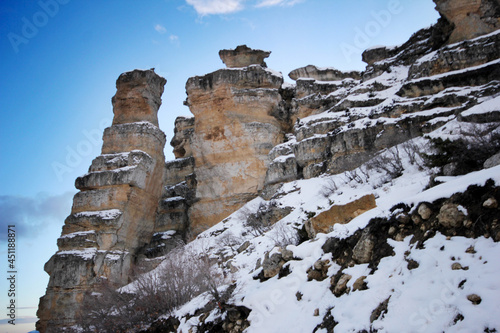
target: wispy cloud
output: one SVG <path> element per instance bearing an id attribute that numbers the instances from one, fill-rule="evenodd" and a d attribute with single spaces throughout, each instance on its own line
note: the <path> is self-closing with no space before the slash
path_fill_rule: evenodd
<path id="1" fill-rule="evenodd" d="M 228 14 L 240 11 L 245 8 L 244 3 L 248 3 L 250 7 L 251 6 L 259 8 L 263 7 L 282 6 L 292 6 L 298 3 L 306 1 L 307 0 L 186 0 L 186 4 L 193 6 L 197 13 L 202 16 L 217 14 Z"/>
<path id="2" fill-rule="evenodd" d="M 74 194 L 67 191 L 67 193 L 56 195 L 39 194 L 35 197 L 26 197 L 6 195 L 0 195 L 0 240 L 6 240 L 7 225 L 15 225 L 17 237 L 22 237 L 29 238 L 37 235 L 41 229 L 49 223 L 62 223 L 65 217 L 70 214 L 71 200 Z"/>
<path id="3" fill-rule="evenodd" d="M 306 0 L 260 0 L 256 5 L 256 7 L 262 7 L 281 6 L 292 6 L 298 3 L 305 1 Z"/>
<path id="4" fill-rule="evenodd" d="M 155 29 L 158 33 L 163 34 L 167 32 L 166 28 L 163 26 L 159 24 L 156 24 L 155 27 Z"/>
<path id="5" fill-rule="evenodd" d="M 179 37 L 176 35 L 171 35 L 170 34 L 169 39 L 171 42 L 175 42 L 179 40 Z"/>
<path id="6" fill-rule="evenodd" d="M 197 13 L 202 16 L 214 14 L 227 14 L 239 11 L 244 8 L 243 4 L 246 0 L 186 0 L 187 4 L 193 6 Z"/>

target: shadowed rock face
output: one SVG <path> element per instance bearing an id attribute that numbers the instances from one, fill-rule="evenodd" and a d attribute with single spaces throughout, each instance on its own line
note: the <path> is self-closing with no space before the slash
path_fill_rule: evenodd
<path id="1" fill-rule="evenodd" d="M 263 67 L 268 67 L 264 61 L 265 58 L 269 57 L 271 51 L 265 51 L 256 49 L 252 49 L 244 45 L 240 45 L 233 50 L 231 49 L 227 49 L 219 51 L 219 55 L 224 64 L 229 68 L 239 68 L 246 67 L 252 65 L 259 65 Z"/>
<path id="2" fill-rule="evenodd" d="M 434 0 L 437 11 L 451 23 L 455 26 L 449 39 L 449 43 L 453 43 L 477 37 L 494 31 L 500 28 L 500 3 L 496 0 Z"/>
<path id="3" fill-rule="evenodd" d="M 80 313 L 79 308 L 85 293 L 91 292 L 103 278 L 117 287 L 128 283 L 131 275 L 131 266 L 140 247 L 151 240 L 155 226 L 156 212 L 161 193 L 165 167 L 163 149 L 165 142 L 165 135 L 158 127 L 157 111 L 161 103 L 161 96 L 166 80 L 150 70 L 145 71 L 136 70 L 121 74 L 116 83 L 117 92 L 112 101 L 114 114 L 113 125 L 104 131 L 102 154 L 92 161 L 88 174 L 77 178 L 75 185 L 80 191 L 74 197 L 72 211 L 66 220 L 61 236 L 58 240 L 59 251 L 46 263 L 45 270 L 50 276 L 46 294 L 40 300 L 37 328 L 40 332 L 57 332 L 60 328 L 74 325 Z"/>

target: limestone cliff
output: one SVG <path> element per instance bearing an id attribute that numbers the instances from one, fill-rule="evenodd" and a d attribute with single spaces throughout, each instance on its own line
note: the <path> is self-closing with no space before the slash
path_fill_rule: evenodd
<path id="1" fill-rule="evenodd" d="M 235 51 L 225 50 L 221 51 L 221 58 L 226 61 L 225 54 L 231 53 L 233 61 L 246 67 L 222 69 L 203 76 L 190 78 L 186 85 L 187 98 L 186 102 L 194 116 L 194 130 L 190 138 L 189 150 L 194 158 L 194 171 L 197 183 L 195 203 L 189 209 L 190 226 L 196 234 L 222 220 L 251 199 L 257 196 L 262 189 L 268 164 L 268 152 L 284 139 L 283 127 L 280 121 L 278 109 L 282 100 L 280 90 L 283 80 L 281 75 L 262 66 L 262 51 L 255 50 L 257 61 L 246 61 L 251 53 L 247 47 L 242 55 L 238 55 L 239 47 Z M 238 60 L 243 56 L 246 60 Z"/>
<path id="2" fill-rule="evenodd" d="M 150 241 L 155 227 L 156 212 L 162 189 L 164 169 L 164 153 L 165 135 L 158 127 L 157 113 L 166 80 L 155 74 L 153 70 L 135 70 L 121 75 L 116 82 L 117 91 L 112 101 L 114 117 L 112 126 L 104 131 L 102 154 L 94 159 L 87 174 L 76 179 L 75 185 L 80 191 L 74 197 L 72 210 L 65 222 L 61 236 L 58 240 L 59 251 L 46 263 L 45 270 L 50 276 L 46 294 L 40 301 L 37 328 L 40 332 L 57 332 L 62 327 L 74 325 L 78 317 L 85 314 L 79 312 L 84 294 L 90 291 L 104 279 L 116 287 L 130 282 L 131 270 L 139 248 Z"/>

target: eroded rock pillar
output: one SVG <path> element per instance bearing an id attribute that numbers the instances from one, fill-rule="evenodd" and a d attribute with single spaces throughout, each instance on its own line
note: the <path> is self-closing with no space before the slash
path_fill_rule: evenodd
<path id="1" fill-rule="evenodd" d="M 45 265 L 45 270 L 50 276 L 46 294 L 40 299 L 37 328 L 41 332 L 57 332 L 63 327 L 69 327 L 75 324 L 80 313 L 80 306 L 85 293 L 90 292 L 104 279 L 114 286 L 120 286 L 130 282 L 131 269 L 137 250 L 151 239 L 155 223 L 157 205 L 161 195 L 165 160 L 163 150 L 166 139 L 165 135 L 158 127 L 157 113 L 166 80 L 150 70 L 135 70 L 121 74 L 116 83 L 117 91 L 112 100 L 114 117 L 112 126 L 104 130 L 102 154 L 93 160 L 88 173 L 76 179 L 75 185 L 80 191 L 74 197 L 72 210 L 65 222 L 58 244 L 59 249 Z"/>
<path id="2" fill-rule="evenodd" d="M 279 109 L 282 98 L 279 91 L 283 82 L 281 74 L 266 68 L 263 60 L 270 52 L 254 50 L 242 46 L 232 50 L 222 50 L 219 55 L 229 68 L 219 70 L 209 74 L 190 78 L 186 83 L 187 98 L 186 102 L 194 116 L 194 132 L 191 136 L 190 149 L 195 162 L 196 186 L 196 202 L 189 208 L 189 217 L 192 230 L 195 234 L 219 222 L 253 198 L 262 190 L 268 164 L 268 153 L 277 144 L 283 141 L 283 132 L 279 114 Z"/>

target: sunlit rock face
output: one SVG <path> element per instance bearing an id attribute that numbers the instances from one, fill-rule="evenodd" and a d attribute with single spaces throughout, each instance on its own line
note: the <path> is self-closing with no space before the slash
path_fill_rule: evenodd
<path id="1" fill-rule="evenodd" d="M 229 68 L 239 68 L 246 67 L 252 65 L 259 65 L 263 67 L 268 67 L 264 61 L 270 55 L 271 51 L 266 51 L 255 49 L 251 49 L 245 45 L 241 45 L 233 49 L 226 49 L 219 51 L 219 55 L 224 64 Z"/>
<path id="2" fill-rule="evenodd" d="M 451 23 L 455 26 L 449 38 L 449 43 L 453 43 L 477 37 L 494 31 L 500 28 L 500 3 L 496 0 L 434 0 L 437 11 Z"/>
<path id="3" fill-rule="evenodd" d="M 42 332 L 56 332 L 62 327 L 68 327 L 74 324 L 80 315 L 80 308 L 84 294 L 92 291 L 101 280 L 106 279 L 111 285 L 120 286 L 130 282 L 132 265 L 138 249 L 151 240 L 155 226 L 156 212 L 162 189 L 165 167 L 163 149 L 166 140 L 165 135 L 158 127 L 157 111 L 161 103 L 161 97 L 166 80 L 150 70 L 136 70 L 120 75 L 116 83 L 117 91 L 112 101 L 114 114 L 113 125 L 104 131 L 102 154 L 93 160 L 88 173 L 76 179 L 75 185 L 80 191 L 74 197 L 72 210 L 65 222 L 58 244 L 59 249 L 45 265 L 45 270 L 50 276 L 46 295 L 41 298 L 38 313 L 40 320 L 37 324 L 37 329 Z"/>
<path id="4" fill-rule="evenodd" d="M 194 116 L 194 132 L 191 138 L 190 148 L 195 162 L 195 171 L 197 183 L 196 202 L 190 209 L 191 228 L 195 233 L 220 221 L 248 201 L 256 196 L 263 187 L 268 163 L 268 153 L 277 144 L 283 141 L 282 125 L 279 116 L 279 109 L 282 98 L 279 91 L 283 82 L 282 75 L 258 65 L 251 65 L 246 67 L 235 69 L 222 69 L 209 74 L 190 78 L 186 84 L 187 98 L 186 102 Z M 241 63 L 247 64 L 247 53 L 243 53 Z M 237 55 L 233 62 L 241 62 Z"/>

